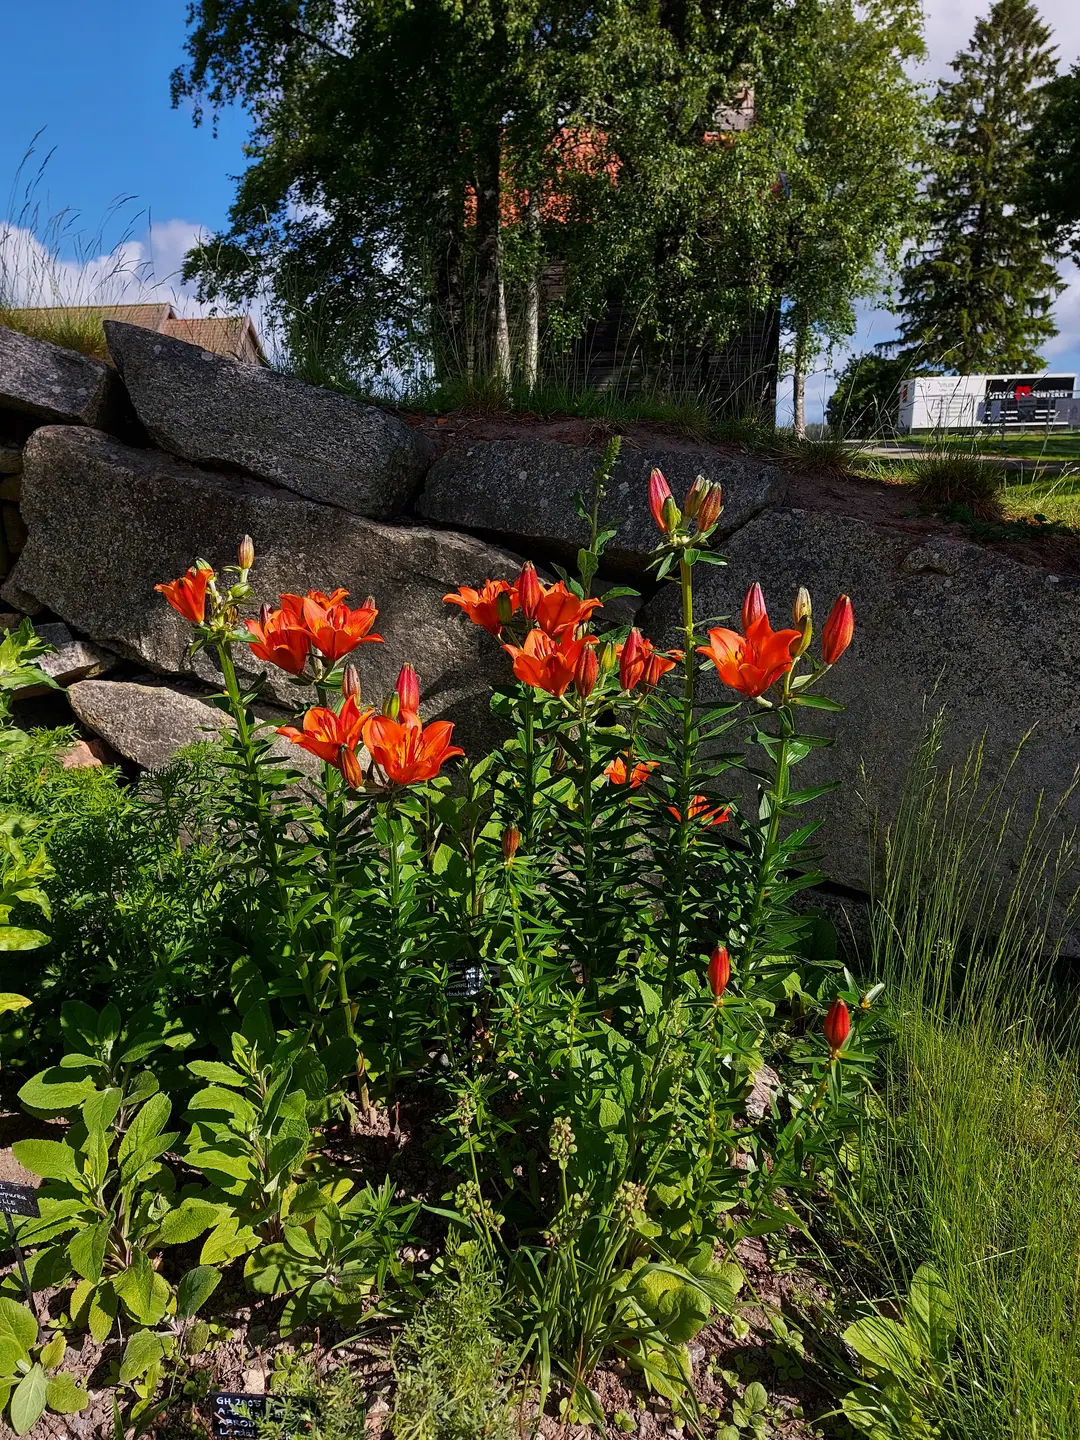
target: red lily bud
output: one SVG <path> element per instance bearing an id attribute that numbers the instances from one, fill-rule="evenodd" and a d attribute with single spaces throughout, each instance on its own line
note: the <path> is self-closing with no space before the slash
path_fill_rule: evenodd
<path id="1" fill-rule="evenodd" d="M 846 595 L 841 595 L 837 599 L 824 626 L 822 634 L 822 658 L 826 665 L 835 664 L 850 644 L 853 636 L 854 622 L 853 608 L 850 598 Z"/>
<path id="2" fill-rule="evenodd" d="M 684 499 L 683 507 L 683 513 L 686 518 L 691 520 L 697 517 L 701 504 L 704 499 L 709 488 L 709 483 L 702 475 L 698 475 L 689 488 Z"/>
<path id="3" fill-rule="evenodd" d="M 731 968 L 730 959 L 726 947 L 717 945 L 713 950 L 710 957 L 708 968 L 708 983 L 714 997 L 719 1000 L 730 981 Z"/>
<path id="4" fill-rule="evenodd" d="M 656 524 L 661 531 L 668 533 L 663 511 L 666 501 L 672 498 L 671 490 L 664 476 L 657 467 L 650 472 L 648 488 L 649 504 L 652 515 Z"/>
<path id="5" fill-rule="evenodd" d="M 240 543 L 238 555 L 238 565 L 241 570 L 246 571 L 254 565 L 255 554 L 253 540 L 249 535 L 245 535 Z"/>
<path id="6" fill-rule="evenodd" d="M 504 830 L 501 838 L 502 852 L 505 860 L 509 862 L 516 853 L 520 845 L 521 837 L 520 831 L 516 825 L 512 825 Z"/>
<path id="7" fill-rule="evenodd" d="M 723 509 L 723 494 L 721 484 L 711 484 L 701 503 L 697 519 L 699 532 L 707 532 L 715 526 Z"/>
<path id="8" fill-rule="evenodd" d="M 341 676 L 341 689 L 343 698 L 349 698 L 358 699 L 360 695 L 360 680 L 359 673 L 355 666 L 350 663 L 344 666 Z"/>
<path id="9" fill-rule="evenodd" d="M 640 630 L 632 628 L 622 648 L 619 666 L 620 686 L 625 690 L 631 690 L 640 682 L 644 669 L 643 639 Z"/>
<path id="10" fill-rule="evenodd" d="M 401 712 L 415 715 L 418 711 L 420 698 L 417 673 L 411 664 L 406 663 L 401 668 L 395 688 L 399 702 Z"/>
<path id="11" fill-rule="evenodd" d="M 823 1027 L 824 1035 L 829 1046 L 831 1055 L 835 1058 L 841 1050 L 849 1035 L 851 1026 L 849 1011 L 844 1001 L 838 997 L 833 1002 L 826 1016 Z"/>
<path id="12" fill-rule="evenodd" d="M 339 758 L 339 769 L 347 784 L 352 788 L 360 788 L 363 784 L 363 773 L 356 752 L 344 745 L 340 747 Z"/>
<path id="13" fill-rule="evenodd" d="M 518 601 L 522 614 L 528 619 L 535 619 L 540 604 L 543 597 L 541 587 L 534 566 L 530 561 L 524 563 L 517 582 Z"/>
<path id="14" fill-rule="evenodd" d="M 596 684 L 599 671 L 599 663 L 594 645 L 587 645 L 582 650 L 575 669 L 574 683 L 579 696 L 584 699 L 588 698 Z"/>
<path id="15" fill-rule="evenodd" d="M 742 621 L 743 633 L 746 634 L 752 624 L 767 614 L 763 592 L 759 583 L 755 582 L 748 590 L 742 606 Z"/>

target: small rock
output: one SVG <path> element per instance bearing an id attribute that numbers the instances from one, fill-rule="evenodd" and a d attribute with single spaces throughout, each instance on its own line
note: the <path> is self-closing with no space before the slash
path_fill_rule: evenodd
<path id="1" fill-rule="evenodd" d="M 68 699 L 76 716 L 121 755 L 148 770 L 164 768 L 179 749 L 213 739 L 227 722 L 224 715 L 193 697 L 163 686 L 147 686 L 104 680 L 82 680 L 69 687 Z"/>
<path id="2" fill-rule="evenodd" d="M 249 1368 L 243 1372 L 242 1388 L 245 1394 L 264 1394 L 266 1390 L 266 1379 L 264 1370 L 260 1368 Z"/>
<path id="3" fill-rule="evenodd" d="M 89 741 L 79 740 L 61 755 L 61 762 L 64 769 L 76 769 L 100 767 L 103 763 L 101 757 L 94 752 Z"/>
<path id="4" fill-rule="evenodd" d="M 9 630 L 16 629 L 26 617 L 22 614 L 12 611 L 0 611 L 0 629 Z"/>
<path id="5" fill-rule="evenodd" d="M 16 477 L 20 475 L 23 467 L 22 452 L 22 447 L 6 441 L 0 440 L 0 476 L 11 477 Z"/>
<path id="6" fill-rule="evenodd" d="M 67 626 L 61 623 L 47 623 L 35 627 L 38 635 L 55 647 L 54 651 L 40 656 L 36 662 L 39 668 L 61 685 L 66 686 L 78 681 L 102 675 L 115 667 L 117 660 L 114 655 L 86 641 L 73 637 Z M 15 699 L 25 699 L 47 693 L 50 687 L 43 685 L 29 685 L 15 692 Z"/>

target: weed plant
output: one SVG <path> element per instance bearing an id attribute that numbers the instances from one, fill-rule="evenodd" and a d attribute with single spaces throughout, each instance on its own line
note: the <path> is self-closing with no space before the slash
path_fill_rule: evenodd
<path id="1" fill-rule="evenodd" d="M 1062 802 L 1034 813 L 1011 794 L 1009 782 L 983 783 L 981 748 L 954 770 L 940 765 L 941 721 L 932 726 L 904 789 L 897 819 L 883 835 L 873 908 L 871 961 L 885 982 L 893 1043 L 880 1085 L 880 1110 L 868 1116 L 861 1138 L 858 1168 L 846 1201 L 855 1220 L 848 1240 L 873 1256 L 894 1294 L 903 1294 L 919 1264 L 930 1263 L 950 1298 L 957 1330 L 952 1360 L 928 1392 L 924 1420 L 957 1440 L 1070 1440 L 1080 1433 L 1080 1268 L 1076 1261 L 1080 1224 L 1080 1083 L 1077 1079 L 1080 1027 L 1074 995 L 1054 983 L 1053 961 L 1074 903 L 1076 848 L 1059 844 Z M 1027 836 L 1012 874 L 1003 863 L 1004 841 Z M 884 1406 L 875 1412 L 883 1435 L 924 1434 L 895 1429 Z"/>

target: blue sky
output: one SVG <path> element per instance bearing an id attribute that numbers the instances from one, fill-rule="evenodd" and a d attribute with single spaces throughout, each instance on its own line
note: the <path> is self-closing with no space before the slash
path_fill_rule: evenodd
<path id="1" fill-rule="evenodd" d="M 0 214 L 12 219 L 22 206 L 22 195 L 11 193 L 21 159 L 39 129 L 35 159 L 23 171 L 24 184 L 49 149 L 53 152 L 35 196 L 45 216 L 66 208 L 79 212 L 83 244 L 67 243 L 68 279 L 75 288 L 95 283 L 95 257 L 128 233 L 129 300 L 150 283 L 191 310 L 175 279 L 183 254 L 200 231 L 213 231 L 224 222 L 233 192 L 232 177 L 243 170 L 244 114 L 234 111 L 221 117 L 216 138 L 209 123 L 196 130 L 187 111 L 170 108 L 168 76 L 182 58 L 187 0 L 35 0 L 0 0 L 0 32 L 4 37 L 3 123 L 0 127 Z M 988 8 L 989 0 L 924 0 L 930 60 L 921 73 L 929 80 L 944 73 L 951 56 L 966 43 L 976 16 Z M 1055 370 L 1080 373 L 1080 271 L 1069 262 L 1061 270 L 1068 287 L 1056 306 L 1060 335 L 1046 350 L 1047 363 Z M 1042 12 L 1054 29 L 1065 66 L 1080 58 L 1080 7 L 1072 0 L 1044 0 Z M 893 333 L 890 317 L 864 304 L 850 349 L 862 350 Z M 809 419 L 818 418 L 832 383 L 825 369 L 808 382 Z M 134 198 L 109 220 L 110 207 L 123 195 Z M 101 232 L 102 244 L 86 247 Z M 831 363 L 843 363 L 843 351 Z"/>

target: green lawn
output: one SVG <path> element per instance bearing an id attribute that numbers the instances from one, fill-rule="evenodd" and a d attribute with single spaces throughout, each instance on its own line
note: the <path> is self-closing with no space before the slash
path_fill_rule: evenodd
<path id="1" fill-rule="evenodd" d="M 957 449 L 1002 457 L 1051 461 L 1080 461 L 1080 431 L 1034 431 L 1002 436 L 1000 431 L 980 430 L 946 435 L 936 433 L 899 437 L 897 443 L 936 450 Z"/>

